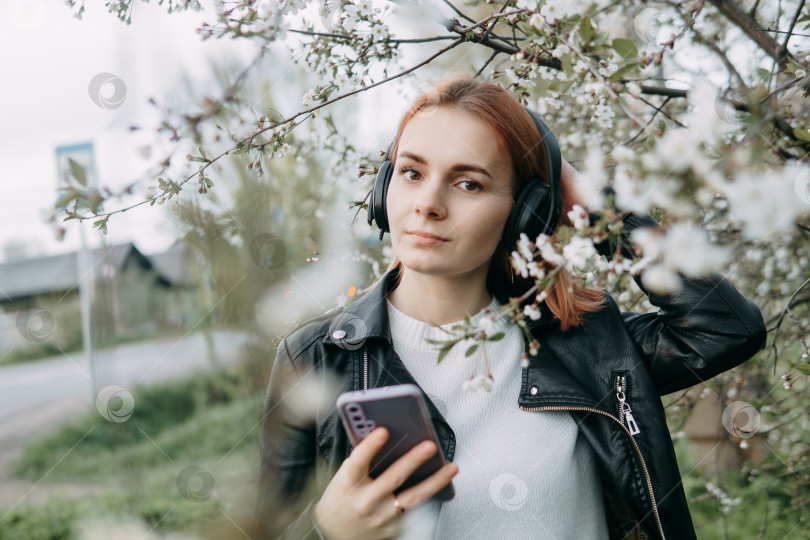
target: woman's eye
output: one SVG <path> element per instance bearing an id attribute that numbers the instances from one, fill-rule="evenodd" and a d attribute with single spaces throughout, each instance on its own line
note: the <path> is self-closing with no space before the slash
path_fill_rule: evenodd
<path id="1" fill-rule="evenodd" d="M 399 169 L 399 174 L 403 176 L 407 179 L 413 181 L 418 180 L 422 175 L 416 169 L 405 167 Z M 470 180 L 463 180 L 459 183 L 462 185 L 465 184 L 469 184 L 473 188 L 463 188 L 464 191 L 472 192 L 479 191 L 483 189 L 482 185 L 478 182 Z M 417 175 L 417 177 L 412 177 L 408 175 L 413 174 Z"/>
<path id="2" fill-rule="evenodd" d="M 475 187 L 475 189 L 465 189 L 465 191 L 475 191 L 483 189 L 480 183 L 473 181 L 465 180 L 461 182 L 461 184 L 468 184 Z"/>
<path id="3" fill-rule="evenodd" d="M 407 178 L 407 179 L 411 180 L 414 178 L 409 177 L 408 174 L 411 173 L 420 174 L 415 169 L 407 168 L 400 168 L 399 173 Z"/>

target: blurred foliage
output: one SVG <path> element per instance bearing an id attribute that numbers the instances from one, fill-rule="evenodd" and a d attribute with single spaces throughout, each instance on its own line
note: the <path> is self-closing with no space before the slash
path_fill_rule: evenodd
<path id="1" fill-rule="evenodd" d="M 62 483 L 96 487 L 104 493 L 63 498 L 56 497 L 40 505 L 22 504 L 10 511 L 0 528 L 0 540 L 74 539 L 80 522 L 89 518 L 138 519 L 157 531 L 194 530 L 202 534 L 223 528 L 223 510 L 228 509 L 229 516 L 246 528 L 248 519 L 242 515 L 250 510 L 227 508 L 242 490 L 254 467 L 258 446 L 262 396 L 247 393 L 240 387 L 238 370 L 226 370 L 213 374 L 197 374 L 188 379 L 134 389 L 135 408 L 132 415 L 125 423 L 108 422 L 94 409 L 74 421 L 28 443 L 15 468 L 19 475 L 45 484 Z M 210 498 L 188 499 L 178 490 L 179 474 L 190 465 L 200 466 L 211 473 L 215 482 Z"/>
<path id="2" fill-rule="evenodd" d="M 193 417 L 213 406 L 229 404 L 238 398 L 244 399 L 249 396 L 240 387 L 240 378 L 236 369 L 221 370 L 214 375 L 197 374 L 185 380 L 159 383 L 148 387 L 136 386 L 132 393 L 135 405 L 131 416 L 124 422 L 117 423 L 105 420 L 95 408 L 51 433 L 29 442 L 24 447 L 23 454 L 15 467 L 16 474 L 37 481 L 54 466 L 53 456 L 65 456 L 59 467 L 48 476 L 54 480 L 61 477 L 76 479 L 99 475 L 102 479 L 109 471 L 100 466 L 102 455 L 108 457 L 113 468 L 122 448 L 126 448 L 132 465 L 138 465 L 137 459 L 152 459 L 155 450 L 150 441 L 166 436 L 171 447 L 178 447 L 179 455 L 194 447 L 194 440 L 201 442 L 211 435 L 216 439 L 216 421 L 211 426 L 193 425 Z M 186 433 L 177 428 L 187 422 L 191 425 L 191 430 Z M 230 444 L 230 437 L 218 441 L 224 445 Z M 164 431 L 171 431 L 171 437 L 163 435 Z M 181 448 L 184 443 L 188 448 Z"/>

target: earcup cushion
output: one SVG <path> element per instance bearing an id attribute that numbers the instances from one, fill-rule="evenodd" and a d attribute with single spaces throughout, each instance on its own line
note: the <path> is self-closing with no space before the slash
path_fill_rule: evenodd
<path id="1" fill-rule="evenodd" d="M 516 249 L 518 240 L 521 232 L 525 233 L 533 242 L 539 234 L 549 228 L 549 224 L 553 222 L 554 209 L 550 207 L 551 187 L 540 179 L 534 178 L 523 190 L 517 198 L 504 227 L 502 238 L 502 245 L 507 254 Z"/>
<path id="2" fill-rule="evenodd" d="M 390 232 L 387 217 L 385 202 L 386 202 L 387 192 L 393 172 L 393 165 L 390 159 L 385 159 L 380 166 L 376 176 L 374 185 L 372 189 L 372 193 L 368 216 L 368 222 L 370 226 L 374 220 L 381 232 Z"/>

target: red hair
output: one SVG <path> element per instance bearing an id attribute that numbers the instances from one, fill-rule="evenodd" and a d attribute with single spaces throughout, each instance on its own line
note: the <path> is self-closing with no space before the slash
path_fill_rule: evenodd
<path id="1" fill-rule="evenodd" d="M 504 89 L 496 85 L 477 81 L 468 72 L 457 72 L 432 86 L 430 91 L 420 94 L 402 116 L 390 153 L 391 159 L 395 160 L 400 139 L 406 124 L 421 110 L 441 106 L 451 107 L 469 114 L 494 128 L 499 146 L 507 150 L 513 165 L 513 201 L 531 178 L 538 177 L 549 183 L 545 148 L 534 121 L 519 102 Z M 584 313 L 599 310 L 604 301 L 604 291 L 582 287 L 575 283 L 564 268 L 558 273 L 545 301 L 552 313 L 559 318 L 562 330 L 581 325 Z M 499 242 L 491 260 L 486 279 L 487 290 L 502 304 L 508 303 L 509 297 L 520 297 L 536 284 L 532 277 L 524 278 L 513 271 L 508 255 Z M 561 183 L 562 212 L 559 224 L 572 225 L 567 216 L 573 205 L 573 188 L 566 183 Z M 402 264 L 395 255 L 386 272 Z M 535 296 L 531 296 L 527 303 L 531 303 Z M 398 280 L 403 276 L 400 270 Z"/>

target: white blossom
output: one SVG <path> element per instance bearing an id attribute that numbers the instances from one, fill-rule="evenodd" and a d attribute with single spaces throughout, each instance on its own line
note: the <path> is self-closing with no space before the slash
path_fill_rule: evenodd
<path id="1" fill-rule="evenodd" d="M 493 327 L 493 319 L 490 317 L 482 317 L 479 321 L 478 323 L 480 328 L 483 330 L 488 333 Z"/>
<path id="2" fill-rule="evenodd" d="M 532 277 L 536 279 L 543 279 L 545 276 L 545 272 L 539 264 L 535 261 L 528 262 L 528 274 Z"/>
<path id="3" fill-rule="evenodd" d="M 574 64 L 573 68 L 574 72 L 580 74 L 589 71 L 589 66 L 584 60 L 580 59 Z"/>
<path id="4" fill-rule="evenodd" d="M 479 374 L 463 382 L 462 387 L 463 391 L 474 391 L 480 388 L 484 389 L 488 392 L 491 391 L 492 385 L 492 380 L 487 376 Z"/>
<path id="5" fill-rule="evenodd" d="M 349 78 L 347 74 L 343 72 L 338 72 L 336 76 L 335 76 L 333 80 L 333 84 L 340 90 L 346 89 L 349 84 Z"/>
<path id="6" fill-rule="evenodd" d="M 528 266 L 526 260 L 522 258 L 517 251 L 512 251 L 511 255 L 511 259 L 513 267 L 522 277 L 526 278 L 528 275 Z"/>
<path id="7" fill-rule="evenodd" d="M 693 87 L 688 92 L 688 99 L 692 109 L 684 118 L 691 137 L 696 142 L 705 141 L 709 143 L 715 142 L 721 134 L 733 128 L 735 123 L 733 119 L 736 112 L 728 101 L 719 97 L 718 89 L 705 78 L 699 78 Z"/>
<path id="8" fill-rule="evenodd" d="M 665 240 L 663 235 L 648 227 L 634 229 L 630 235 L 630 240 L 641 249 L 644 256 L 653 259 L 657 259 L 661 254 L 663 250 Z"/>
<path id="9" fill-rule="evenodd" d="M 577 190 L 582 197 L 587 206 L 596 207 L 604 206 L 602 191 L 607 182 L 607 177 L 603 165 L 603 157 L 601 151 L 597 148 L 591 147 L 586 155 L 585 166 L 580 174 L 577 175 Z"/>
<path id="10" fill-rule="evenodd" d="M 669 228 L 666 234 L 664 251 L 665 255 L 665 265 L 672 270 L 679 271 L 688 277 L 699 277 L 721 269 L 729 261 L 730 253 L 726 249 L 710 244 L 705 231 L 701 229 L 697 229 L 685 224 L 678 224 Z"/>
<path id="11" fill-rule="evenodd" d="M 625 146 L 616 146 L 611 153 L 611 157 L 618 163 L 628 163 L 632 161 L 635 157 L 635 153 L 631 150 Z"/>
<path id="12" fill-rule="evenodd" d="M 539 13 L 544 17 L 547 22 L 552 23 L 559 19 L 564 18 L 580 7 L 576 5 L 576 3 L 569 0 L 547 0 L 540 9 Z"/>
<path id="13" fill-rule="evenodd" d="M 313 89 L 307 92 L 302 99 L 302 106 L 307 107 L 309 107 L 312 103 L 316 95 L 316 91 Z"/>
<path id="14" fill-rule="evenodd" d="M 518 250 L 521 255 L 526 261 L 530 261 L 534 259 L 534 251 L 531 242 L 528 237 L 525 233 L 521 232 L 517 244 Z"/>
<path id="15" fill-rule="evenodd" d="M 516 7 L 519 9 L 536 10 L 538 5 L 538 0 L 517 0 Z"/>
<path id="16" fill-rule="evenodd" d="M 597 254 L 592 241 L 590 238 L 573 237 L 563 248 L 563 257 L 569 265 L 569 270 L 572 266 L 581 268 L 586 266 L 591 259 Z"/>
<path id="17" fill-rule="evenodd" d="M 360 15 L 366 17 L 370 17 L 374 15 L 374 13 L 379 11 L 379 9 L 375 9 L 372 4 L 371 0 L 356 0 L 355 4 L 357 8 Z"/>
<path id="18" fill-rule="evenodd" d="M 655 264 L 649 266 L 641 275 L 641 281 L 644 287 L 657 294 L 663 295 L 678 291 L 681 285 L 680 280 L 676 274 L 670 269 L 662 265 Z"/>
<path id="19" fill-rule="evenodd" d="M 742 223 L 744 236 L 756 240 L 761 240 L 779 233 L 789 232 L 797 215 L 802 211 L 806 212 L 808 208 L 792 189 L 793 179 L 807 168 L 801 165 L 788 165 L 780 172 L 773 171 L 763 174 L 754 174 L 746 172 L 739 175 L 734 182 L 726 183 L 724 187 L 725 195 L 730 204 L 729 213 L 731 218 Z"/>
<path id="20" fill-rule="evenodd" d="M 604 129 L 608 129 L 613 127 L 613 121 L 612 119 L 615 115 L 615 113 L 609 105 L 601 103 L 596 105 L 594 114 L 592 115 L 591 120 Z"/>
<path id="21" fill-rule="evenodd" d="M 540 251 L 541 258 L 546 261 L 553 266 L 559 266 L 563 264 L 564 260 L 563 256 L 556 251 L 553 245 L 549 244 L 545 244 Z"/>
<path id="22" fill-rule="evenodd" d="M 588 226 L 589 222 L 589 218 L 588 214 L 583 207 L 578 204 L 573 205 L 572 210 L 567 213 L 568 218 L 572 223 L 575 229 L 581 230 Z"/>
<path id="23" fill-rule="evenodd" d="M 541 317 L 541 313 L 536 305 L 532 304 L 524 307 L 524 314 L 528 317 L 533 320 L 537 320 Z"/>
<path id="24" fill-rule="evenodd" d="M 615 193 L 615 198 L 614 202 L 619 209 L 640 213 L 647 213 L 650 207 L 650 192 L 634 181 L 626 174 L 617 174 L 614 179 L 612 186 Z"/>
<path id="25" fill-rule="evenodd" d="M 569 45 L 563 44 L 559 44 L 552 52 L 552 56 L 557 57 L 555 58 L 560 58 L 571 51 L 570 47 L 567 46 Z"/>
<path id="26" fill-rule="evenodd" d="M 657 142 L 655 149 L 655 156 L 664 168 L 676 173 L 683 172 L 689 168 L 698 148 L 699 139 L 696 139 L 690 130 L 678 128 L 672 128 Z"/>
<path id="27" fill-rule="evenodd" d="M 382 41 L 390 37 L 390 32 L 388 26 L 384 24 L 377 24 L 372 28 L 371 33 L 372 38 L 376 41 Z"/>

